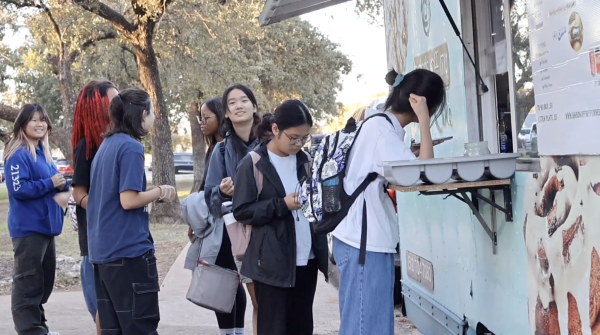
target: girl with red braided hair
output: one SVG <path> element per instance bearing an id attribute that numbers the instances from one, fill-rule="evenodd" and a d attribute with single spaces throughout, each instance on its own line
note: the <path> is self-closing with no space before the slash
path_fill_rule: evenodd
<path id="1" fill-rule="evenodd" d="M 110 122 L 109 111 L 110 101 L 119 93 L 115 85 L 108 81 L 89 81 L 81 90 L 78 96 L 74 113 L 72 141 L 74 169 L 72 184 L 74 188 L 73 197 L 76 203 L 76 213 L 78 225 L 79 244 L 82 257 L 81 270 L 81 280 L 84 297 L 89 311 L 96 323 L 97 334 L 101 334 L 98 316 L 93 267 L 88 258 L 87 223 L 86 213 L 90 180 L 92 161 L 103 139 L 101 135 L 106 132 Z"/>

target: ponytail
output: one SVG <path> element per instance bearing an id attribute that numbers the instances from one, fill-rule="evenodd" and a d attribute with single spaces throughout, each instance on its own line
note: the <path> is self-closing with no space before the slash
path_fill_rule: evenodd
<path id="1" fill-rule="evenodd" d="M 270 113 L 267 113 L 263 115 L 262 119 L 255 129 L 255 136 L 260 142 L 264 142 L 267 138 L 272 137 L 272 125 L 275 121 L 275 119 L 274 115 Z"/>

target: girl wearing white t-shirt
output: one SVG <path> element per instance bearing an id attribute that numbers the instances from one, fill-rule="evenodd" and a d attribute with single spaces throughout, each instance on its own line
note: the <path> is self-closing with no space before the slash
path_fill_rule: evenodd
<path id="1" fill-rule="evenodd" d="M 421 139 L 419 159 L 433 159 L 433 147 L 430 129 L 431 121 L 445 105 L 445 89 L 443 80 L 438 74 L 420 68 L 405 75 L 390 71 L 385 79 L 393 89 L 385 104 L 385 113 L 387 117 L 372 117 L 365 122 L 350 152 L 344 186 L 346 193 L 351 194 L 370 173 L 375 172 L 379 175 L 354 202 L 347 215 L 333 232 L 333 252 L 340 274 L 339 294 L 341 323 L 339 333 L 346 335 L 361 335 L 365 334 L 394 335 L 394 308 L 393 304 L 394 272 L 394 256 L 399 240 L 399 226 L 393 203 L 384 188 L 386 181 L 383 175 L 383 168 L 378 165 L 381 161 L 391 161 L 414 160 L 415 156 L 404 142 L 404 127 L 413 122 L 419 123 Z M 364 264 L 359 264 L 361 233 L 363 214 L 363 208 L 366 208 L 367 231 L 366 242 L 366 254 Z M 402 208 L 398 207 L 398 215 L 402 217 Z"/>
<path id="2" fill-rule="evenodd" d="M 240 162 L 234 182 L 233 213 L 238 221 L 253 227 L 251 237 L 240 273 L 253 280 L 258 304 L 258 335 L 288 334 L 309 335 L 313 333 L 313 321 L 312 306 L 317 283 L 318 269 L 327 277 L 328 258 L 326 235 L 313 235 L 311 227 L 300 208 L 298 193 L 301 184 L 308 176 L 309 156 L 301 149 L 309 139 L 313 121 L 307 106 L 299 100 L 288 100 L 277 108 L 273 115 L 266 114 L 257 129 L 257 137 L 264 142 L 254 151 L 261 155 L 255 166 L 263 175 L 263 190 L 258 194 L 254 174 L 254 164 L 249 154 Z"/>

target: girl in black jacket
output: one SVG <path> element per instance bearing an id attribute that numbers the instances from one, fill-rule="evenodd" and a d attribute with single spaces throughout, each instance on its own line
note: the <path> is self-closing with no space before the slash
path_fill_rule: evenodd
<path id="1" fill-rule="evenodd" d="M 257 137 L 263 139 L 267 136 L 272 139 L 255 150 L 262 157 L 256 164 L 256 168 L 264 175 L 262 192 L 258 195 L 254 175 L 254 167 L 250 155 L 246 156 L 240 163 L 234 183 L 233 208 L 235 218 L 242 223 L 253 226 L 251 238 L 240 273 L 254 280 L 258 309 L 258 335 L 313 334 L 312 306 L 317 283 L 318 269 L 327 277 L 327 244 L 325 235 L 315 236 L 308 222 L 301 211 L 298 196 L 300 185 L 308 176 L 310 160 L 307 154 L 301 150 L 304 144 L 310 140 L 310 132 L 313 121 L 307 106 L 299 100 L 290 100 L 285 102 L 275 110 L 274 115 L 266 114 L 257 129 Z"/>

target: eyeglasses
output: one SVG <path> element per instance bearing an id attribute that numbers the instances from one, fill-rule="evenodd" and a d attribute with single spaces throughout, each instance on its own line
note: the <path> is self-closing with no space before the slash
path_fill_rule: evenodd
<path id="1" fill-rule="evenodd" d="M 210 119 L 215 117 L 215 115 L 211 115 L 213 116 L 205 116 L 199 117 L 201 116 L 196 116 L 197 120 L 199 124 L 204 124 Z"/>
<path id="2" fill-rule="evenodd" d="M 283 131 L 282 131 L 288 138 L 290 140 L 290 144 L 295 145 L 303 145 L 312 139 L 312 137 L 310 134 L 302 138 L 292 137 Z"/>

